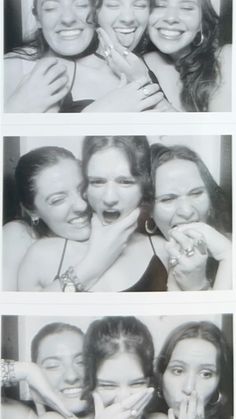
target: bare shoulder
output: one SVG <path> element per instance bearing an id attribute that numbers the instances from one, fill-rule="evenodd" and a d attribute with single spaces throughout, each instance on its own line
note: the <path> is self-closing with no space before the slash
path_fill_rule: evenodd
<path id="1" fill-rule="evenodd" d="M 219 49 L 218 56 L 219 61 L 223 63 L 226 62 L 232 61 L 232 46 L 231 44 L 227 44 L 225 45 Z"/>
<path id="2" fill-rule="evenodd" d="M 30 242 L 34 241 L 33 240 L 33 233 L 30 227 L 25 222 L 18 220 L 20 221 L 15 220 L 17 221 L 12 221 L 4 225 L 3 230 L 3 234 L 4 240 L 11 240 L 11 239 L 15 241 L 20 240 L 26 240 Z"/>
<path id="3" fill-rule="evenodd" d="M 5 399 L 3 403 L 2 404 L 2 418 L 7 419 L 13 419 L 11 418 L 16 417 L 19 419 L 36 419 L 37 417 L 33 410 L 26 406 L 22 403 L 18 401 L 9 399 Z"/>
<path id="4" fill-rule="evenodd" d="M 52 253 L 59 251 L 60 247 L 63 247 L 65 240 L 61 238 L 57 237 L 45 237 L 47 238 L 42 238 L 36 241 L 30 248 L 26 256 L 30 255 L 31 257 L 35 255 L 38 259 L 41 255 L 43 258 L 46 254 L 47 259 Z"/>

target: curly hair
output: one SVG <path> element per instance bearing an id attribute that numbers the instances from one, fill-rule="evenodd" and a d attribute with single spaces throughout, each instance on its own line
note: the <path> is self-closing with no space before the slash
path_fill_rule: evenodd
<path id="1" fill-rule="evenodd" d="M 210 322 L 206 321 L 200 322 L 190 322 L 183 324 L 172 331 L 166 340 L 157 359 L 155 369 L 155 374 L 159 390 L 159 395 L 161 408 L 164 412 L 168 412 L 168 407 L 162 395 L 163 381 L 163 375 L 165 372 L 171 358 L 173 352 L 176 346 L 179 342 L 187 339 L 198 338 L 204 340 L 213 344 L 217 351 L 217 363 L 220 378 L 217 390 L 216 390 L 205 408 L 206 419 L 229 419 L 231 412 L 231 406 L 230 406 L 232 394 L 232 361 L 230 352 L 223 334 L 221 330 L 217 326 Z"/>
<path id="2" fill-rule="evenodd" d="M 201 29 L 203 38 L 201 43 L 199 45 L 199 32 L 196 36 L 195 39 L 190 46 L 190 50 L 183 56 L 176 61 L 175 66 L 180 75 L 183 86 L 181 93 L 181 100 L 186 111 L 197 112 L 205 112 L 209 110 L 209 99 L 212 94 L 218 87 L 220 75 L 220 70 L 217 56 L 217 52 L 219 48 L 219 17 L 215 11 L 210 0 L 199 0 L 201 5 L 202 15 Z"/>

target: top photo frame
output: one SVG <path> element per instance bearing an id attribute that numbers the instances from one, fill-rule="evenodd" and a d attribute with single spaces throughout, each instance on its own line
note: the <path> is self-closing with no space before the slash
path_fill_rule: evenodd
<path id="1" fill-rule="evenodd" d="M 232 112 L 232 0 L 39 0 L 4 0 L 4 45 L 5 49 L 4 70 L 4 113 L 79 113 L 116 112 Z"/>

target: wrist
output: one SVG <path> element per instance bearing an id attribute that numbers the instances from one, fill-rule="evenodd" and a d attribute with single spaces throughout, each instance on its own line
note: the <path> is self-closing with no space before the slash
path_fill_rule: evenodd
<path id="1" fill-rule="evenodd" d="M 6 387 L 10 387 L 13 385 L 17 384 L 18 380 L 18 378 L 16 375 L 16 363 L 14 360 L 2 359 L 0 361 L 0 373 L 1 371 L 0 378 L 1 386 Z"/>

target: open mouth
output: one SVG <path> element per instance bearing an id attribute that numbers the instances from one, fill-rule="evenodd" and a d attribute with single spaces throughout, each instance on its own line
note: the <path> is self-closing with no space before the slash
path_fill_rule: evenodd
<path id="1" fill-rule="evenodd" d="M 79 398 L 81 396 L 82 390 L 80 387 L 75 387 L 71 388 L 66 388 L 62 390 L 61 389 L 61 393 L 64 394 L 62 395 L 68 398 Z"/>
<path id="2" fill-rule="evenodd" d="M 66 40 L 72 40 L 78 38 L 82 31 L 81 29 L 67 29 L 59 31 L 58 32 L 60 36 L 60 37 Z"/>
<path id="3" fill-rule="evenodd" d="M 170 40 L 176 40 L 180 39 L 184 31 L 177 30 L 175 29 L 159 28 L 158 31 L 161 37 Z"/>
<path id="4" fill-rule="evenodd" d="M 120 215 L 121 217 L 121 212 L 117 210 L 113 210 L 115 211 L 103 211 L 102 216 L 103 214 L 103 219 L 106 224 L 111 224 L 119 219 Z"/>
<path id="5" fill-rule="evenodd" d="M 129 47 L 132 45 L 135 39 L 136 28 L 132 27 L 130 28 L 115 28 L 114 30 L 119 41 L 122 45 L 128 48 Z"/>

